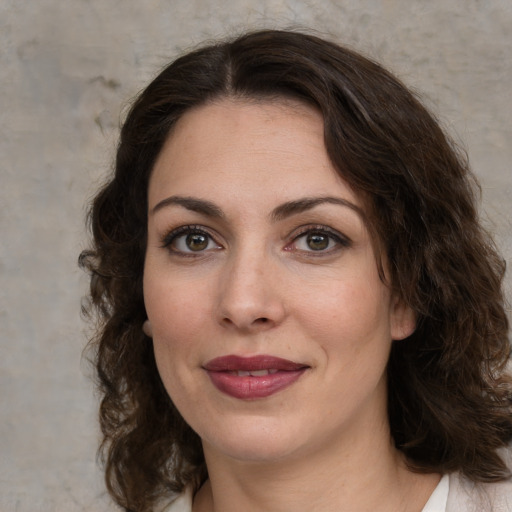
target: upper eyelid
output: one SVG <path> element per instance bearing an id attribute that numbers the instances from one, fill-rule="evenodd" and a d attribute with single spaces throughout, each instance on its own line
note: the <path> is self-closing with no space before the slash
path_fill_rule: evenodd
<path id="1" fill-rule="evenodd" d="M 183 225 L 166 232 L 161 238 L 161 246 L 164 248 L 168 247 L 178 236 L 189 234 L 195 232 L 204 234 L 211 238 L 214 242 L 220 245 L 218 241 L 216 236 L 211 233 L 211 230 L 201 225 Z"/>
<path id="2" fill-rule="evenodd" d="M 325 225 L 312 224 L 310 225 L 305 225 L 300 227 L 295 230 L 297 232 L 292 235 L 292 241 L 308 233 L 317 231 L 325 233 L 339 239 L 340 241 L 344 241 L 348 244 L 352 243 L 352 241 L 349 237 L 338 230 Z"/>
<path id="3" fill-rule="evenodd" d="M 309 233 L 313 233 L 316 232 L 325 234 L 334 242 L 334 246 L 323 250 L 316 251 L 295 247 L 291 249 L 293 253 L 301 254 L 309 257 L 320 258 L 331 257 L 343 250 L 352 247 L 353 243 L 351 239 L 342 233 L 327 226 L 321 226 L 317 225 L 307 227 L 295 235 L 285 248 L 285 250 L 290 250 L 290 246 L 297 245 L 299 240 Z"/>

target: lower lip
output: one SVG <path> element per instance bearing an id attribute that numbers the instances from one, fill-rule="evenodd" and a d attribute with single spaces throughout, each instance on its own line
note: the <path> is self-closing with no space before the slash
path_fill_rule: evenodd
<path id="1" fill-rule="evenodd" d="M 288 387 L 300 378 L 307 368 L 290 371 L 279 371 L 276 373 L 263 376 L 240 376 L 227 372 L 207 371 L 208 374 L 215 387 L 225 394 L 235 398 L 248 400 L 268 397 Z"/>

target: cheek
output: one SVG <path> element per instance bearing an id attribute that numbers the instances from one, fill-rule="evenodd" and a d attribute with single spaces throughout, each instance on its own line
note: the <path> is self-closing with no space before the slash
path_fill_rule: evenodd
<path id="1" fill-rule="evenodd" d="M 197 311 L 190 309 L 193 305 L 180 301 L 175 303 L 169 302 L 167 308 L 154 311 L 153 317 L 153 345 L 157 370 L 168 394 L 178 409 L 186 416 L 190 397 L 197 396 L 198 376 L 201 365 L 199 355 L 203 352 L 202 348 L 205 337 L 204 323 L 200 321 Z"/>
<path id="2" fill-rule="evenodd" d="M 323 300 L 303 300 L 303 328 L 307 330 L 310 339 L 314 339 L 320 348 L 326 371 L 327 386 L 334 391 L 336 401 L 346 391 L 356 395 L 368 386 L 373 387 L 380 381 L 387 364 L 391 342 L 389 310 L 389 292 L 380 281 L 363 283 L 359 280 L 346 281 L 324 288 Z M 354 399 L 344 395 L 347 401 Z"/>
<path id="3" fill-rule="evenodd" d="M 147 273 L 144 277 L 144 300 L 147 314 L 153 328 L 153 332 L 156 337 L 173 340 L 178 338 L 182 342 L 190 338 L 200 330 L 200 326 L 205 316 L 210 315 L 211 307 L 207 298 L 210 294 L 198 283 L 184 283 L 172 278 L 165 279 L 165 273 Z"/>
<path id="4" fill-rule="evenodd" d="M 182 286 L 170 280 L 167 282 L 159 276 L 155 278 L 149 274 L 144 278 L 144 296 L 146 311 L 152 327 L 155 358 L 160 375 L 168 392 L 182 387 L 181 381 L 187 378 L 185 368 L 198 366 L 198 355 L 201 351 L 202 340 L 207 340 L 205 318 L 211 316 L 211 309 L 208 302 L 204 300 L 205 295 L 200 287 Z"/>
<path id="5" fill-rule="evenodd" d="M 332 282 L 329 286 L 305 295 L 298 300 L 297 306 L 302 312 L 299 316 L 306 320 L 310 329 L 323 339 L 343 339 L 361 342 L 369 341 L 379 334 L 386 339 L 390 334 L 390 326 L 389 307 L 390 299 L 388 291 L 384 286 L 371 282 L 367 283 L 346 280 L 342 282 Z"/>

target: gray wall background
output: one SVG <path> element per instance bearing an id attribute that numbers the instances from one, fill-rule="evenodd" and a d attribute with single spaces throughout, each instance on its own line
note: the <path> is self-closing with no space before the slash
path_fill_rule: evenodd
<path id="1" fill-rule="evenodd" d="M 76 265 L 77 255 L 86 245 L 83 219 L 87 202 L 110 167 L 120 120 L 129 100 L 173 56 L 203 40 L 250 27 L 310 27 L 366 52 L 396 72 L 407 84 L 424 93 L 424 100 L 438 114 L 443 124 L 467 149 L 474 168 L 483 185 L 482 209 L 510 266 L 512 258 L 512 93 L 512 2 L 508 0 L 224 0 L 40 0 L 0 0 L 0 232 L 0 338 L 0 511 L 5 512 L 114 511 L 104 494 L 101 475 L 94 460 L 97 441 L 96 402 L 87 365 L 80 361 L 87 330 L 80 318 L 80 300 L 88 284 Z"/>

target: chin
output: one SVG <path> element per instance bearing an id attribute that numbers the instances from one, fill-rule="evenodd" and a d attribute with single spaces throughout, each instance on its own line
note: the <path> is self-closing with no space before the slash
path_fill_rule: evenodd
<path id="1" fill-rule="evenodd" d="M 270 443 L 268 439 L 263 439 L 259 440 L 252 440 L 249 445 L 245 440 L 238 443 L 228 442 L 219 444 L 213 447 L 214 452 L 217 452 L 229 458 L 240 462 L 257 463 L 266 463 L 277 462 L 288 458 L 292 456 L 295 450 L 291 447 L 278 443 Z"/>
<path id="2" fill-rule="evenodd" d="M 251 417 L 235 423 L 228 428 L 219 426 L 215 431 L 204 432 L 204 435 L 199 434 L 203 441 L 205 452 L 210 451 L 216 454 L 223 455 L 236 460 L 251 462 L 269 462 L 281 460 L 293 455 L 301 447 L 300 434 L 282 424 L 278 425 L 278 421 L 261 421 L 257 418 Z"/>

